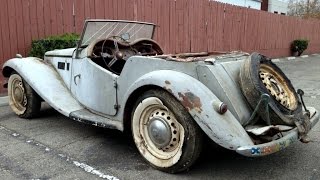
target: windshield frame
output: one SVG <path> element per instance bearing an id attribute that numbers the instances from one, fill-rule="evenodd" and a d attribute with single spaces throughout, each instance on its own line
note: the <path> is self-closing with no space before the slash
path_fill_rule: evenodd
<path id="1" fill-rule="evenodd" d="M 89 19 L 91 20 L 86 20 L 82 31 L 80 39 L 77 45 L 77 49 L 81 48 L 83 41 L 84 36 L 87 29 L 88 24 L 91 22 L 113 22 L 130 23 L 143 24 L 147 25 L 151 25 L 153 26 L 153 30 L 151 34 L 151 39 L 153 39 L 156 25 L 154 23 L 144 22 L 136 21 L 120 20 L 116 20 L 100 19 Z"/>

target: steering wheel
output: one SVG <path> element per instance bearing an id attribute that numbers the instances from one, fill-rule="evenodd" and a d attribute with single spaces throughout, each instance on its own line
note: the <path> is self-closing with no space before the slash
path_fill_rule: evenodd
<path id="1" fill-rule="evenodd" d="M 110 37 L 114 39 L 114 41 L 113 39 L 115 50 L 116 51 L 112 51 L 112 54 L 110 54 L 106 52 L 104 52 L 105 44 L 106 42 L 109 38 L 104 41 L 101 47 L 101 56 L 103 60 L 107 66 L 107 67 L 111 69 L 111 66 L 114 65 L 117 60 L 119 60 L 123 59 L 123 54 L 119 49 L 117 39 L 116 41 L 115 37 L 118 38 L 123 39 L 124 41 L 126 40 L 119 36 L 112 36 Z M 107 63 L 105 58 L 113 58 Z"/>
<path id="2" fill-rule="evenodd" d="M 119 51 L 119 49 L 118 44 L 116 39 L 112 42 L 114 42 L 115 51 L 113 53 L 113 57 L 111 61 L 107 64 L 107 65 L 110 69 L 112 65 L 118 60 L 122 59 L 123 57 L 123 55 L 121 51 Z"/>

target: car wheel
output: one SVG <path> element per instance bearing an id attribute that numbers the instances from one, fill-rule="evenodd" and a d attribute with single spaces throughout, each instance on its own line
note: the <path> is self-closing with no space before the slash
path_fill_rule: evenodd
<path id="1" fill-rule="evenodd" d="M 30 86 L 27 82 L 25 82 L 19 74 L 15 73 L 14 73 L 9 77 L 8 86 L 8 90 L 9 104 L 12 109 L 19 117 L 29 119 L 36 116 L 39 112 L 41 107 L 41 99 L 36 93 Z"/>
<path id="2" fill-rule="evenodd" d="M 290 81 L 281 70 L 269 59 L 264 56 L 257 53 L 254 53 L 246 59 L 243 63 L 240 70 L 240 82 L 242 91 L 247 100 L 252 108 L 255 109 L 259 102 L 261 95 L 265 93 L 269 95 L 270 97 L 269 107 L 271 124 L 283 124 L 292 125 L 294 124 L 293 117 L 300 116 L 302 111 L 302 107 L 297 94 L 293 86 Z M 266 116 L 263 115 L 262 111 L 258 111 L 260 114 L 261 118 L 267 121 Z"/>
<path id="3" fill-rule="evenodd" d="M 195 161 L 198 158 L 202 148 L 202 142 L 203 136 L 202 132 L 190 115 L 180 103 L 172 95 L 165 91 L 157 90 L 151 90 L 144 93 L 138 100 L 133 112 L 131 127 L 134 141 L 140 153 L 144 158 L 148 162 L 155 168 L 162 171 L 172 173 L 183 171 L 189 168 Z"/>

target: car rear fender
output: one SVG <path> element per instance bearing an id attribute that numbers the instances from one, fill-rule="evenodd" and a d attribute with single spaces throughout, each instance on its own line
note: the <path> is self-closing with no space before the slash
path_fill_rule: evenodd
<path id="1" fill-rule="evenodd" d="M 230 111 L 228 111 L 222 115 L 215 110 L 214 104 L 221 102 L 206 86 L 196 79 L 186 74 L 170 70 L 161 70 L 157 71 L 154 71 L 144 75 L 137 80 L 135 82 L 128 90 L 124 99 L 128 99 L 130 95 L 134 93 L 134 91 L 144 86 L 149 86 L 151 85 L 160 87 L 172 94 L 177 99 L 178 99 L 205 133 L 216 143 L 228 149 L 234 150 L 244 145 L 253 145 L 253 143 L 245 130 L 239 122 Z"/>
<path id="2" fill-rule="evenodd" d="M 69 90 L 59 75 L 54 68 L 48 63 L 38 58 L 32 57 L 26 58 L 15 58 L 9 60 L 4 64 L 2 74 L 3 72 L 4 77 L 10 77 L 11 73 L 15 71 L 35 90 L 37 94 L 51 106 L 58 111 L 68 117 L 71 112 L 83 109 L 83 108 L 72 96 Z"/>

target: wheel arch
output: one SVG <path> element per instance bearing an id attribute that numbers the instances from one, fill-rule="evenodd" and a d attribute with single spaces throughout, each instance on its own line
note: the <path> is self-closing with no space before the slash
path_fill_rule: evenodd
<path id="1" fill-rule="evenodd" d="M 15 71 L 12 67 L 6 66 L 4 66 L 2 72 L 3 76 L 7 78 L 11 75 L 13 71 Z"/>
<path id="2" fill-rule="evenodd" d="M 140 95 L 147 91 L 152 90 L 162 90 L 166 91 L 165 89 L 157 85 L 144 85 L 136 89 L 132 92 L 128 98 L 124 107 L 123 120 L 124 133 L 131 133 L 131 125 L 132 113 L 135 104 L 139 98 Z"/>
<path id="3" fill-rule="evenodd" d="M 130 129 L 131 117 L 131 113 L 134 107 L 133 106 L 139 95 L 146 91 L 154 88 L 163 90 L 168 92 L 179 101 L 200 127 L 204 133 L 208 135 L 214 142 L 228 149 L 234 150 L 244 144 L 249 145 L 253 144 L 249 136 L 239 122 L 229 110 L 225 114 L 221 115 L 213 108 L 213 102 L 221 102 L 207 87 L 195 78 L 181 72 L 170 70 L 158 70 L 145 74 L 134 82 L 128 89 L 124 96 L 124 108 L 122 114 L 124 126 L 126 130 Z"/>
<path id="4" fill-rule="evenodd" d="M 12 73 L 12 72 L 16 71 L 12 68 L 7 66 L 4 66 L 2 72 L 2 73 L 5 78 L 9 78 Z M 3 86 L 3 88 L 8 88 L 8 83 L 4 83 Z"/>

